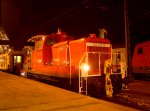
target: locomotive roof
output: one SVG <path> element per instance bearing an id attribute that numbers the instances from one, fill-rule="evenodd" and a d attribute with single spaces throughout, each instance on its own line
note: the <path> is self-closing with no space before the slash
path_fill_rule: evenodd
<path id="1" fill-rule="evenodd" d="M 46 35 L 35 35 L 37 36 L 32 36 L 29 40 L 28 38 L 28 42 L 35 42 L 41 40 L 41 38 L 48 36 Z"/>
<path id="2" fill-rule="evenodd" d="M 137 46 L 150 46 L 150 41 L 147 41 L 137 44 Z"/>
<path id="3" fill-rule="evenodd" d="M 75 37 L 71 36 L 67 36 L 65 32 L 58 31 L 58 32 L 53 34 L 52 32 L 52 34 L 44 35 L 38 35 L 32 36 L 29 40 L 28 38 L 28 42 L 35 42 L 41 40 L 44 36 L 44 38 L 48 38 L 46 37 L 53 39 L 57 39 L 58 41 L 63 41 L 61 39 L 67 38 L 67 39 L 71 40 Z M 59 39 L 60 39 L 61 40 L 59 40 Z"/>
<path id="4" fill-rule="evenodd" d="M 98 37 L 86 37 L 82 38 L 71 41 L 71 43 L 79 41 L 94 42 L 97 41 L 98 42 L 105 43 L 109 43 L 111 42 L 107 39 Z"/>

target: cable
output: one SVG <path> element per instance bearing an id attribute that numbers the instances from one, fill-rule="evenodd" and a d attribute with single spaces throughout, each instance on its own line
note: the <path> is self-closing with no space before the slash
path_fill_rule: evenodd
<path id="1" fill-rule="evenodd" d="M 66 15 L 67 14 L 71 13 L 72 11 L 83 5 L 89 1 L 87 0 L 84 1 L 70 9 L 65 11 L 62 13 L 53 18 L 48 21 L 44 23 L 38 27 L 29 32 L 26 36 L 31 35 L 42 28 L 42 27 L 46 26 L 46 25 L 51 23 L 56 20 Z"/>

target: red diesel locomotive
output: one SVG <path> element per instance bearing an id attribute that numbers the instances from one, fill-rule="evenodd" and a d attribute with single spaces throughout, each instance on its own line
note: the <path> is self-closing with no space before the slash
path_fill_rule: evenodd
<path id="1" fill-rule="evenodd" d="M 112 50 L 110 42 L 108 39 L 100 37 L 96 37 L 96 35 L 91 33 L 89 37 L 85 37 L 78 39 L 74 40 L 72 36 L 68 36 L 63 32 L 58 32 L 58 33 L 50 35 L 40 35 L 32 37 L 28 40 L 35 42 L 35 49 L 30 52 L 24 65 L 24 67 L 25 73 L 27 77 L 33 76 L 37 78 L 42 78 L 51 80 L 56 82 L 66 87 L 72 88 L 71 89 L 87 95 L 98 96 L 104 95 L 111 96 L 114 94 L 119 93 L 122 89 L 122 77 L 121 72 L 118 72 L 114 73 L 112 69 L 113 66 L 111 62 L 112 58 Z"/>

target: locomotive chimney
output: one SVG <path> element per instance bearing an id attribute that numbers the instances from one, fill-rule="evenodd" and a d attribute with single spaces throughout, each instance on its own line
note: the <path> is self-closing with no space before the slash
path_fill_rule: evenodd
<path id="1" fill-rule="evenodd" d="M 57 34 L 61 35 L 63 37 L 67 37 L 66 33 L 61 30 L 63 29 L 59 28 L 58 27 L 58 31 Z"/>
<path id="2" fill-rule="evenodd" d="M 103 28 L 104 29 L 99 29 L 99 37 L 102 38 L 106 38 L 107 34 L 107 31 Z"/>

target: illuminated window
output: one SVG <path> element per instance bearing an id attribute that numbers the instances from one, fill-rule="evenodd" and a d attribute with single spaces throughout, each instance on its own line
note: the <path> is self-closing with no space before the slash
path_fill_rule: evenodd
<path id="1" fill-rule="evenodd" d="M 17 63 L 21 63 L 21 56 L 17 56 Z"/>
<path id="2" fill-rule="evenodd" d="M 19 63 L 21 63 L 22 59 L 22 57 L 20 56 L 14 56 L 14 64 Z"/>

